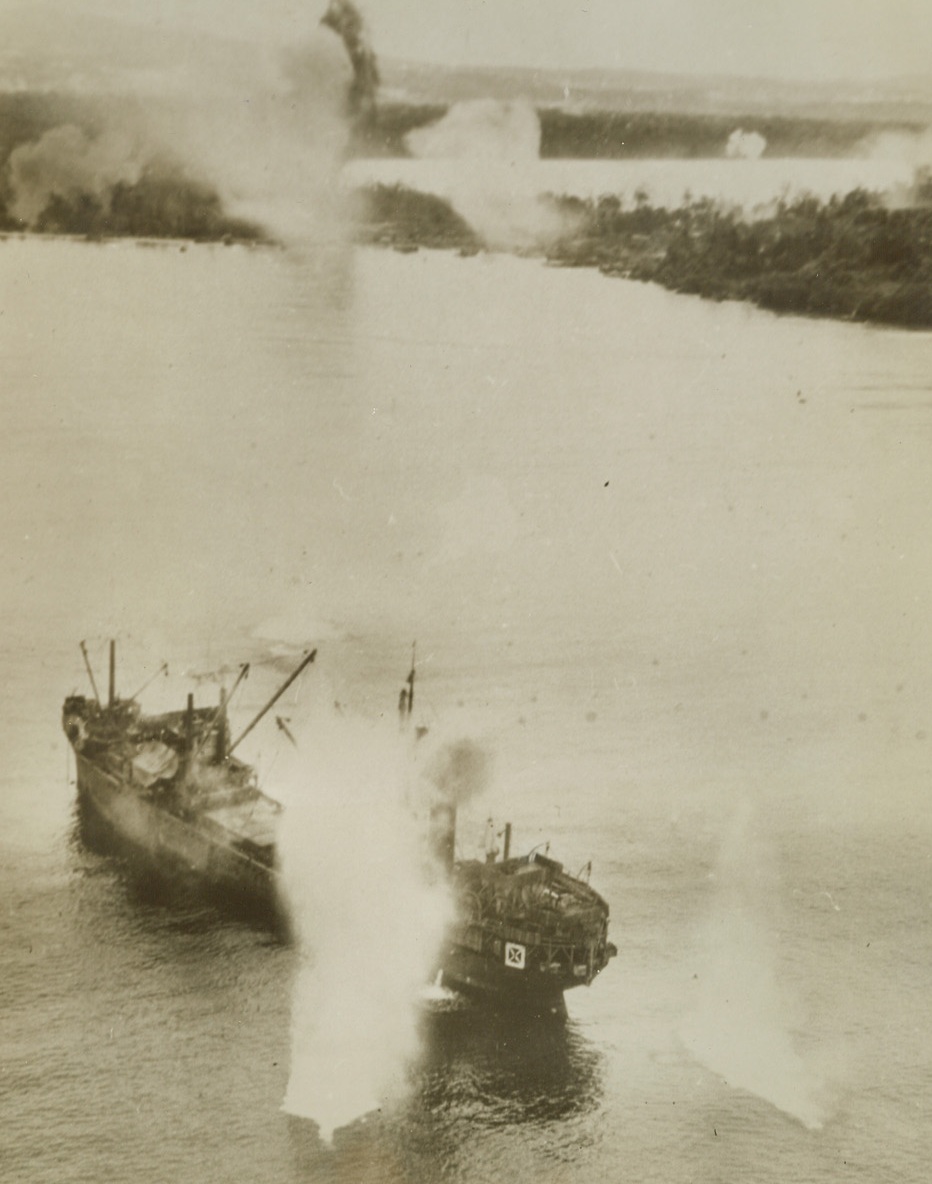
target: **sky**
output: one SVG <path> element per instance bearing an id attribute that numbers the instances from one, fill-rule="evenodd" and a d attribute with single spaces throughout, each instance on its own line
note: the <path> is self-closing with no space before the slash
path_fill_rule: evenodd
<path id="1" fill-rule="evenodd" d="M 903 74 L 932 75 L 932 25 L 928 0 L 494 0 L 357 0 L 370 26 L 377 54 L 443 63 L 556 67 L 615 67 L 662 71 L 814 80 L 883 78 Z M 326 9 L 324 0 L 51 0 L 64 12 L 82 11 L 175 30 L 216 30 L 253 41 L 282 43 L 304 35 Z"/>

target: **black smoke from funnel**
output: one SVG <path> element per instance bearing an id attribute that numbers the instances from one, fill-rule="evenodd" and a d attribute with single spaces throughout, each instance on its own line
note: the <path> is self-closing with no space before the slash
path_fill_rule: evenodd
<path id="1" fill-rule="evenodd" d="M 444 802 L 454 806 L 461 806 L 485 790 L 489 782 L 491 774 L 491 756 L 471 739 L 461 739 L 444 744 L 432 757 L 425 770 L 425 777 L 435 788 Z"/>
<path id="2" fill-rule="evenodd" d="M 490 780 L 492 763 L 490 755 L 474 741 L 466 738 L 443 743 L 431 756 L 424 769 L 424 778 L 430 787 L 430 800 L 427 842 L 432 868 L 448 874 L 452 871 L 455 857 L 457 810 L 486 789 Z"/>
<path id="3" fill-rule="evenodd" d="M 330 0 L 330 5 L 319 23 L 329 28 L 341 38 L 353 69 L 353 77 L 348 96 L 349 113 L 353 119 L 363 124 L 370 123 L 375 113 L 377 89 L 380 81 L 376 56 L 371 46 L 363 18 L 350 0 Z"/>

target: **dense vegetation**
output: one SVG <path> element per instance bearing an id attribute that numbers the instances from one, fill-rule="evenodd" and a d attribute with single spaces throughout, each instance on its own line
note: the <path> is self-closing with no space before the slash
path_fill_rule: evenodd
<path id="1" fill-rule="evenodd" d="M 542 158 L 612 159 L 669 157 L 684 158 L 721 157 L 730 134 L 740 126 L 765 138 L 770 156 L 840 157 L 853 155 L 868 138 L 885 131 L 919 134 L 924 128 L 910 124 L 855 120 L 836 121 L 801 117 L 700 115 L 659 112 L 568 111 L 555 107 L 539 107 Z M 409 132 L 439 120 L 447 111 L 443 105 L 381 104 L 371 125 L 361 135 L 355 149 L 359 155 L 398 157 L 409 155 L 404 140 Z"/>
<path id="2" fill-rule="evenodd" d="M 594 266 L 604 271 L 718 299 L 743 299 L 774 309 L 932 328 L 932 202 L 895 210 L 861 191 L 824 203 L 812 198 L 780 203 L 770 216 L 749 220 L 735 210 L 703 199 L 673 211 L 654 207 L 644 198 L 631 207 L 610 196 L 593 202 L 551 197 L 548 223 L 566 228 L 538 244 L 538 253 L 561 265 Z M 228 216 L 216 188 L 161 153 L 129 169 L 97 152 L 113 117 L 113 101 L 49 95 L 0 94 L 0 229 L 90 236 L 178 237 L 201 240 L 264 239 L 261 228 Z M 548 107 L 539 111 L 544 156 L 719 156 L 737 121 L 723 116 L 608 112 L 574 113 Z M 471 253 L 484 246 L 480 237 L 444 199 L 394 186 L 373 186 L 358 218 L 359 238 L 403 248 L 448 247 Z M 745 129 L 766 138 L 768 153 L 842 155 L 882 126 L 867 123 L 768 118 L 748 120 Z M 359 154 L 404 155 L 407 132 L 440 118 L 446 107 L 385 103 L 362 129 L 355 149 Z M 29 191 L 28 221 L 22 194 Z"/>
<path id="3" fill-rule="evenodd" d="M 76 192 L 67 196 L 53 195 L 37 219 L 33 229 L 40 233 L 82 235 L 91 238 L 116 237 L 152 237 L 181 238 L 199 241 L 260 240 L 265 236 L 260 226 L 225 215 L 220 197 L 212 187 L 171 171 L 165 173 L 145 172 L 135 184 L 116 182 L 105 199 L 86 192 Z M 8 217 L 7 226 L 12 229 L 13 220 Z"/>
<path id="4" fill-rule="evenodd" d="M 367 190 L 359 206 L 358 236 L 362 241 L 391 245 L 401 250 L 419 247 L 457 249 L 467 252 L 475 252 L 482 248 L 481 241 L 465 220 L 455 212 L 448 201 L 435 195 L 416 192 L 400 185 L 376 185 Z"/>
<path id="5" fill-rule="evenodd" d="M 191 175 L 187 169 L 163 152 L 150 152 L 141 168 L 126 170 L 135 174 L 132 181 L 122 174 L 121 162 L 95 156 L 95 144 L 113 126 L 113 101 L 48 94 L 0 94 L 0 230 L 85 235 L 92 237 L 175 237 L 199 240 L 262 239 L 265 234 L 259 226 L 226 215 L 219 192 L 208 181 Z M 13 163 L 25 153 L 31 155 L 29 164 L 20 168 L 33 194 L 41 194 L 39 206 L 27 221 L 17 214 L 17 178 Z M 60 137 L 55 150 L 49 144 L 57 133 Z"/>
<path id="6" fill-rule="evenodd" d="M 652 206 L 645 198 L 626 208 L 616 196 L 589 201 L 550 198 L 547 203 L 562 216 L 567 232 L 539 248 L 539 254 L 560 265 L 598 267 L 606 274 L 659 283 L 671 289 L 718 299 L 745 299 L 772 310 L 932 328 L 932 206 L 891 210 L 865 191 L 858 191 L 826 202 L 810 197 L 779 204 L 770 216 L 747 221 L 738 210 L 703 199 L 672 211 Z M 449 210 L 450 239 L 438 242 L 437 229 L 445 223 L 436 205 L 440 199 L 376 187 L 370 209 L 381 212 L 376 236 L 370 222 L 366 235 L 407 247 L 417 242 L 422 223 L 431 226 L 430 245 L 465 248 L 458 217 Z M 393 212 L 398 223 L 387 221 Z"/>
<path id="7" fill-rule="evenodd" d="M 749 116 L 743 117 L 642 112 L 638 113 L 600 112 L 570 113 L 555 109 L 541 112 L 541 156 L 557 158 L 650 158 L 655 157 L 720 158 L 731 133 L 739 126 L 763 136 L 769 156 L 827 158 L 853 155 L 864 141 L 881 130 L 918 131 L 902 125 L 883 128 L 865 121 L 845 122 L 797 118 Z"/>
<path id="8" fill-rule="evenodd" d="M 719 299 L 744 299 L 770 309 L 932 328 L 932 208 L 888 209 L 876 198 L 861 190 L 825 203 L 811 197 L 780 203 L 770 217 L 747 221 L 739 211 L 703 199 L 676 211 L 656 210 L 645 203 L 625 212 L 615 198 L 605 198 L 582 209 L 579 235 L 561 242 L 549 254 L 563 263 L 595 262 L 604 272 L 658 282 L 671 289 Z"/>

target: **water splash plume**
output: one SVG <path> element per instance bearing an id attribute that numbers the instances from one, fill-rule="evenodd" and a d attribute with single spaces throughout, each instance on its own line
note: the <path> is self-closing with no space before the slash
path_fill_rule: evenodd
<path id="1" fill-rule="evenodd" d="M 693 1011 L 681 1034 L 692 1055 L 732 1086 L 755 1094 L 814 1130 L 823 1126 L 825 1084 L 799 1051 L 791 1026 L 791 1003 L 782 987 L 768 909 L 776 894 L 775 878 L 768 867 L 767 852 L 751 826 L 750 811 L 742 811 L 723 845 L 717 870 L 718 887 L 715 901 L 701 933 L 702 950 Z"/>
<path id="2" fill-rule="evenodd" d="M 297 746 L 287 765 L 277 764 L 274 777 L 286 804 L 281 846 L 283 878 L 299 953 L 293 1000 L 291 1072 L 283 1109 L 316 1122 L 325 1141 L 339 1128 L 397 1099 L 406 1089 L 408 1067 L 417 1054 L 417 991 L 430 978 L 450 912 L 445 882 L 427 862 L 427 783 L 412 772 L 410 741 L 389 725 L 373 725 L 357 719 L 331 716 L 311 729 L 296 729 Z"/>

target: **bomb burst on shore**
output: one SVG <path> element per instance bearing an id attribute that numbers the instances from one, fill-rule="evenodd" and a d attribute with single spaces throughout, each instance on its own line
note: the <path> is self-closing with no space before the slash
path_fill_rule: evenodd
<path id="1" fill-rule="evenodd" d="M 181 101 L 167 93 L 142 104 L 131 99 L 115 104 L 68 94 L 9 105 L 8 154 L 0 186 L 0 229 L 107 237 L 113 236 L 258 239 L 287 236 L 292 222 L 305 232 L 318 223 L 332 231 L 335 181 L 357 127 L 374 117 L 379 73 L 364 20 L 350 0 L 333 0 L 309 34 L 268 59 L 256 51 L 246 72 L 205 66 L 204 91 Z"/>

